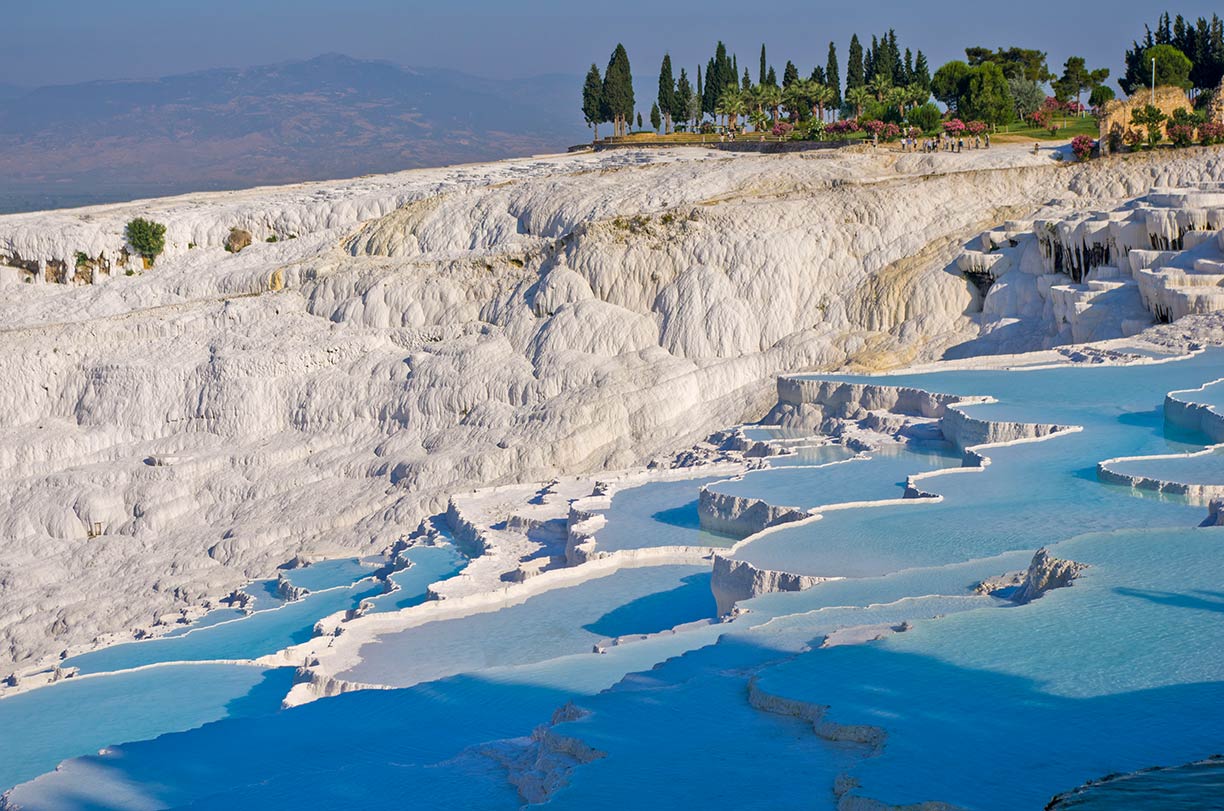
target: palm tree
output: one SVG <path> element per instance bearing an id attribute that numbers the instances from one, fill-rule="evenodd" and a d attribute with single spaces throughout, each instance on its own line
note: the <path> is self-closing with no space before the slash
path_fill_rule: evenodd
<path id="1" fill-rule="evenodd" d="M 784 90 L 782 96 L 782 101 L 792 119 L 800 120 L 805 117 L 807 112 L 810 108 L 810 92 L 811 80 L 801 78 L 793 81 L 791 85 Z"/>
<path id="2" fill-rule="evenodd" d="M 856 86 L 846 91 L 846 101 L 853 106 L 856 112 L 856 118 L 862 116 L 863 108 L 872 98 L 871 92 L 864 86 Z"/>
<path id="3" fill-rule="evenodd" d="M 930 98 L 930 90 L 917 83 L 911 83 L 905 89 L 906 95 L 906 99 L 911 109 L 925 104 Z"/>
<path id="4" fill-rule="evenodd" d="M 764 131 L 766 123 L 768 119 L 764 111 L 758 108 L 753 110 L 749 115 L 749 119 L 755 131 L 760 132 Z"/>
<path id="5" fill-rule="evenodd" d="M 782 103 L 782 91 L 777 87 L 773 85 L 763 85 L 760 90 L 760 101 L 764 109 L 768 109 L 772 119 L 776 121 L 778 118 L 779 108 Z"/>
<path id="6" fill-rule="evenodd" d="M 897 108 L 902 119 L 904 118 L 907 98 L 904 89 L 899 87 L 891 87 L 888 91 L 885 97 L 886 106 Z"/>
<path id="7" fill-rule="evenodd" d="M 721 110 L 721 115 L 725 116 L 727 129 L 731 131 L 739 130 L 739 118 L 746 112 L 747 108 L 743 92 L 738 85 L 728 84 L 719 97 L 718 106 Z M 719 113 L 718 108 L 715 113 Z"/>
<path id="8" fill-rule="evenodd" d="M 826 105 L 830 104 L 836 97 L 836 92 L 830 87 L 822 84 L 813 83 L 811 90 L 811 102 L 813 106 L 813 112 L 818 113 L 821 121 L 825 120 L 825 111 Z"/>
<path id="9" fill-rule="evenodd" d="M 886 77 L 881 74 L 877 74 L 870 83 L 869 87 L 878 102 L 883 103 L 886 96 L 892 85 L 891 81 Z"/>

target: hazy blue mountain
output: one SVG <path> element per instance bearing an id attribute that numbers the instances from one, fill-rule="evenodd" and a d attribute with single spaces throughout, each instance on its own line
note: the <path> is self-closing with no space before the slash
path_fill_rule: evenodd
<path id="1" fill-rule="evenodd" d="M 71 205 L 187 191 L 339 177 L 559 150 L 590 137 L 579 112 L 581 78 L 553 74 L 521 80 L 484 79 L 449 70 L 412 68 L 330 54 L 303 61 L 241 69 L 219 69 L 149 80 L 105 81 L 27 89 L 0 86 L 0 211 Z"/>

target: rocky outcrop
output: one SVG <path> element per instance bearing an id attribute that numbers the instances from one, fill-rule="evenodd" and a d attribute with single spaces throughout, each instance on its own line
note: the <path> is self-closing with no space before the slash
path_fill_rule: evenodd
<path id="1" fill-rule="evenodd" d="M 699 489 L 698 508 L 699 519 L 702 527 L 712 531 L 740 537 L 746 537 L 769 527 L 801 520 L 810 516 L 807 511 L 793 507 L 773 505 L 762 499 L 749 498 L 718 492 L 706 485 Z"/>
<path id="2" fill-rule="evenodd" d="M 989 420 L 970 416 L 960 409 L 952 408 L 947 410 L 940 424 L 944 437 L 962 450 L 977 446 L 1004 443 L 1043 438 L 1063 431 L 1076 430 L 1076 427 L 1051 424 L 1022 423 L 1006 421 Z"/>
<path id="3" fill-rule="evenodd" d="M 555 726 L 579 720 L 590 714 L 570 702 L 555 711 L 550 722 L 535 729 L 529 738 L 494 742 L 477 747 L 476 752 L 495 761 L 507 770 L 508 778 L 518 791 L 521 800 L 528 805 L 547 803 L 556 791 L 568 785 L 570 774 L 576 767 L 606 757 L 606 753 L 592 747 L 578 738 L 561 734 L 556 731 Z"/>
<path id="4" fill-rule="evenodd" d="M 753 708 L 769 713 L 796 717 L 811 724 L 813 730 L 819 737 L 832 742 L 858 744 L 876 750 L 883 746 L 887 735 L 883 728 L 871 725 L 849 725 L 832 722 L 825 718 L 828 706 L 780 696 L 768 692 L 761 688 L 758 677 L 753 676 L 748 683 L 748 701 Z"/>
<path id="5" fill-rule="evenodd" d="M 1022 581 L 1010 599 L 1019 604 L 1024 604 L 1039 598 L 1050 590 L 1069 586 L 1087 568 L 1087 564 L 1056 558 L 1046 549 L 1042 547 L 1034 556 Z"/>
<path id="6" fill-rule="evenodd" d="M 715 554 L 711 584 L 711 589 L 715 597 L 718 614 L 724 615 L 730 612 L 738 602 L 768 593 L 801 591 L 833 578 L 796 574 L 760 569 L 747 562 L 733 559 Z"/>
<path id="7" fill-rule="evenodd" d="M 1220 449 L 1213 447 L 1197 452 L 1185 454 L 1139 457 L 1120 457 L 1099 462 L 1097 466 L 1098 479 L 1104 482 L 1165 494 L 1185 497 L 1190 503 L 1205 505 L 1224 498 L 1224 483 L 1212 484 L 1181 482 L 1170 476 L 1147 475 L 1116 470 L 1124 463 L 1144 463 L 1155 466 L 1162 460 L 1187 459 L 1218 453 Z"/>

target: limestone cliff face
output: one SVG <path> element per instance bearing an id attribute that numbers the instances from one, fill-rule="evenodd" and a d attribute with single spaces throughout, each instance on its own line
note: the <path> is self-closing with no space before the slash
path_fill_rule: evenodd
<path id="1" fill-rule="evenodd" d="M 966 239 L 1014 211 L 1032 212 L 1055 194 L 1094 200 L 1147 192 L 1157 175 L 1175 182 L 1221 175 L 1221 166 L 1202 155 L 1105 166 L 1059 167 L 1019 150 L 995 149 L 973 157 L 865 155 L 731 157 L 701 151 L 625 152 L 541 159 L 0 218 L 0 514 L 0 665 L 23 661 L 113 632 L 127 635 L 184 606 L 215 600 L 296 555 L 378 551 L 445 506 L 449 495 L 475 487 L 639 463 L 769 409 L 778 373 L 844 366 L 883 368 L 936 356 L 975 335 L 980 293 L 950 268 Z M 120 267 L 125 222 L 136 215 L 167 224 L 167 249 L 152 268 Z M 46 268 L 73 268 L 78 250 L 100 270 L 49 283 Z M 255 241 L 236 255 L 221 247 L 233 228 L 248 230 Z"/>

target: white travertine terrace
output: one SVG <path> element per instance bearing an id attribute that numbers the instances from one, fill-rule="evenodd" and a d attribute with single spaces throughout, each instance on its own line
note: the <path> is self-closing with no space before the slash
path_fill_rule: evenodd
<path id="1" fill-rule="evenodd" d="M 1159 184 L 1177 188 L 1224 179 L 1224 158 L 1203 150 L 1062 166 L 1020 148 L 1001 147 L 964 156 L 850 153 L 736 157 L 693 149 L 564 156 L 0 217 L 0 380 L 0 671 L 51 668 L 59 655 L 166 629 L 298 555 L 331 556 L 385 550 L 457 495 L 478 488 L 633 466 L 684 447 L 719 427 L 761 417 L 772 403 L 776 374 L 807 369 L 881 369 L 936 359 L 955 347 L 963 354 L 1029 350 L 1073 339 L 1045 309 L 1049 290 L 1069 277 L 1030 271 L 1040 252 L 1005 245 L 1025 256 L 965 262 L 997 277 L 985 298 L 956 265 L 962 247 L 994 222 L 1036 222 L 1059 211 L 1119 206 Z M 167 250 L 147 272 L 133 258 L 120 267 L 124 223 L 139 215 L 167 224 Z M 221 246 L 234 226 L 251 231 L 255 243 L 232 255 Z M 522 573 L 523 587 L 551 574 L 542 564 Z"/>

